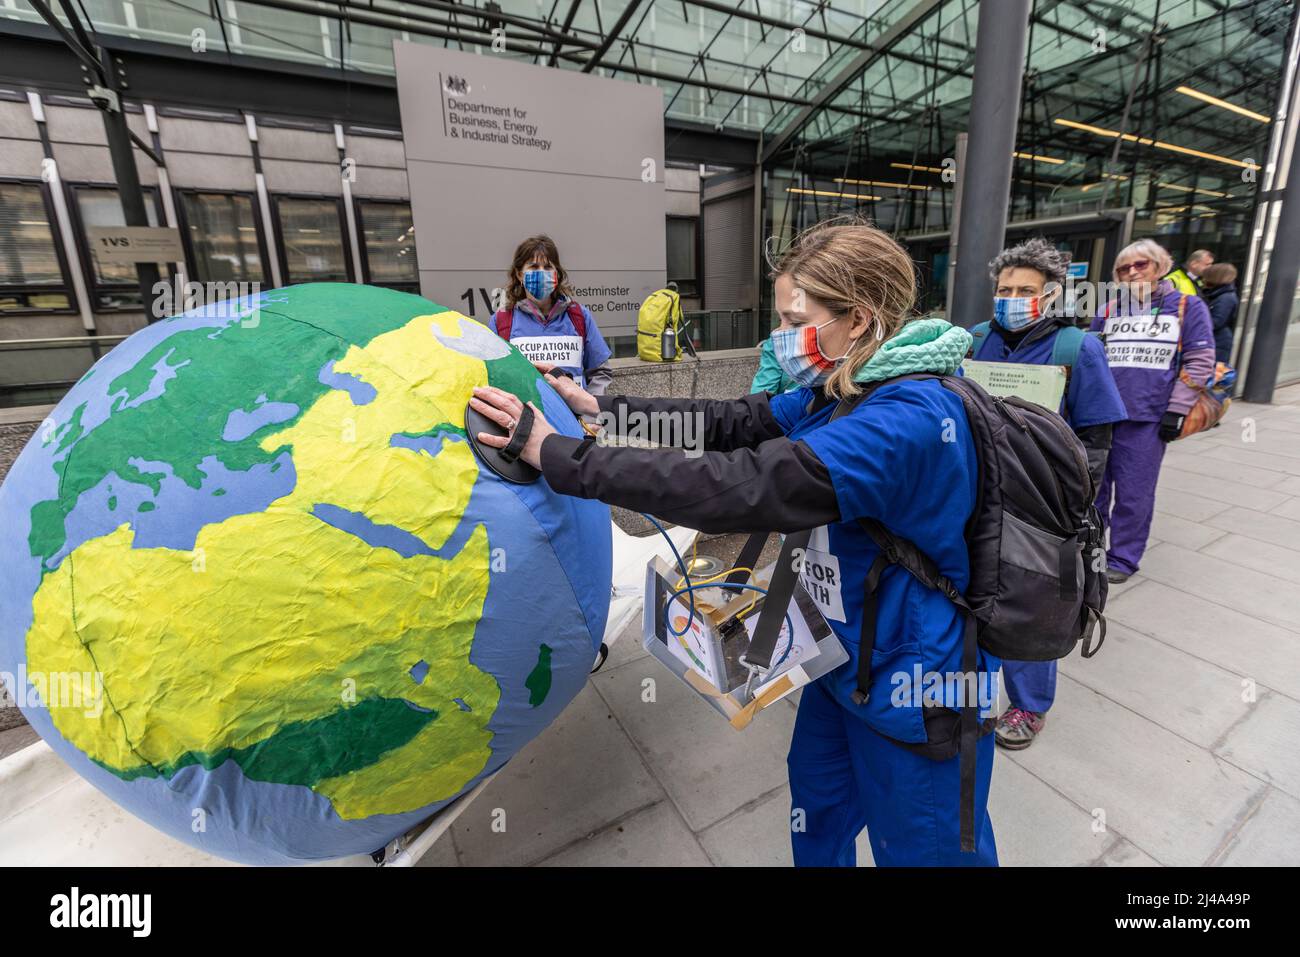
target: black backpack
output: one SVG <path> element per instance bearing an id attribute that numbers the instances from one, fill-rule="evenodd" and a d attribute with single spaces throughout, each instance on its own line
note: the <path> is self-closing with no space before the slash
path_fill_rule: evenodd
<path id="1" fill-rule="evenodd" d="M 961 609 L 966 622 L 962 661 L 968 694 L 959 712 L 942 707 L 925 708 L 926 743 L 896 743 L 939 761 L 961 754 L 961 850 L 974 851 L 974 796 L 976 741 L 992 730 L 995 719 L 978 722 L 978 698 L 970 694 L 977 680 L 978 648 L 1010 660 L 1051 660 L 1067 656 L 1082 639 L 1082 657 L 1092 657 L 1104 642 L 1107 583 L 1101 519 L 1094 502 L 1096 492 L 1082 444 L 1065 421 L 1054 412 L 1016 397 L 994 397 L 968 378 L 920 372 L 874 383 L 861 395 L 839 403 L 831 420 L 848 413 L 883 385 L 910 379 L 935 379 L 962 399 L 979 462 L 978 498 L 965 530 L 972 578 L 963 595 L 915 545 L 872 518 L 859 521 L 881 551 L 867 575 L 855 703 L 867 701 L 876 626 L 876 589 L 882 572 L 891 564 L 900 565 L 925 585 L 940 590 Z"/>

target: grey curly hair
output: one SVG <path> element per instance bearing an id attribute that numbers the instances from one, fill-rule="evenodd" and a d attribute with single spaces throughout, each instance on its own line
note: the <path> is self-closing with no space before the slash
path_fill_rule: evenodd
<path id="1" fill-rule="evenodd" d="M 1009 268 L 1026 268 L 1035 270 L 1041 273 L 1047 281 L 1063 284 L 1067 274 L 1067 267 L 1070 261 L 1070 254 L 1059 250 L 1043 238 L 1033 238 L 1003 251 L 989 263 L 990 278 L 996 281 L 1003 270 Z"/>

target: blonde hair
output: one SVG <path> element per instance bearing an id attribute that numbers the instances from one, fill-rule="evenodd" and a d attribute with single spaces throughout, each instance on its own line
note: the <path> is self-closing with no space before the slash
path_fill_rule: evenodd
<path id="1" fill-rule="evenodd" d="M 911 317 L 916 297 L 916 267 L 905 249 L 888 234 L 865 222 L 831 220 L 816 224 L 800 233 L 779 256 L 767 255 L 772 280 L 787 274 L 798 288 L 839 316 L 860 308 L 871 316 L 867 331 L 858 338 L 824 385 L 826 393 L 837 400 L 851 397 L 863 391 L 853 377 L 885 341 L 892 337 Z"/>
<path id="2" fill-rule="evenodd" d="M 1121 249 L 1114 259 L 1115 266 L 1120 265 L 1124 259 L 1145 257 L 1151 260 L 1156 265 L 1158 277 L 1162 277 L 1169 273 L 1173 267 L 1173 258 L 1167 250 L 1153 239 L 1145 238 L 1133 242 Z M 1112 276 L 1118 281 L 1118 276 L 1112 271 Z"/>

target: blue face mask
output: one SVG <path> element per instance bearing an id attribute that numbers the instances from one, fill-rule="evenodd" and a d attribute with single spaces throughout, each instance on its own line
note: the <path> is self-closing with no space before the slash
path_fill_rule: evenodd
<path id="1" fill-rule="evenodd" d="M 523 273 L 523 285 L 526 292 L 534 299 L 540 302 L 546 300 L 555 291 L 556 285 L 555 271 L 550 269 L 526 269 Z"/>
<path id="2" fill-rule="evenodd" d="M 1041 318 L 1041 297 L 996 297 L 994 301 L 994 321 L 1005 330 L 1014 332 L 1024 328 Z"/>

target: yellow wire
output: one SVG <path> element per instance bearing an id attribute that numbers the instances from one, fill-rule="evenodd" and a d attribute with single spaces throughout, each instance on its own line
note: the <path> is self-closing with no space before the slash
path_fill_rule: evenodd
<path id="1" fill-rule="evenodd" d="M 692 581 L 691 585 L 698 586 L 707 585 L 735 572 L 746 572 L 753 576 L 754 570 L 749 567 L 732 567 L 703 580 Z M 749 592 L 752 596 L 750 603 L 736 615 L 740 620 L 755 607 L 760 597 L 758 592 Z M 675 587 L 680 590 L 685 584 L 685 579 L 681 579 Z M 694 550 L 691 561 L 694 562 Z"/>
<path id="2" fill-rule="evenodd" d="M 718 573 L 708 578 L 700 580 L 693 580 L 692 584 L 698 586 L 710 584 L 719 579 L 738 571 L 744 571 L 753 574 L 753 569 L 748 567 L 734 567 Z M 677 587 L 682 587 L 685 583 L 684 578 Z"/>

